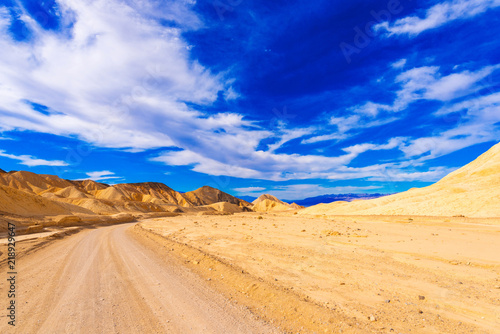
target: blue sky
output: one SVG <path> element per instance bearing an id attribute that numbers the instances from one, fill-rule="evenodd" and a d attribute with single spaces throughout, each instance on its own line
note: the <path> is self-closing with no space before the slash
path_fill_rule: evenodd
<path id="1" fill-rule="evenodd" d="M 270 1 L 224 0 L 209 1 L 177 0 L 166 1 L 100 0 L 23 1 L 2 0 L 0 8 L 0 169 L 52 174 L 71 179 L 90 178 L 108 183 L 160 181 L 179 191 L 189 191 L 207 184 L 236 195 L 256 195 L 266 192 L 288 200 L 333 193 L 390 193 L 428 185 L 477 157 L 499 141 L 500 122 L 500 0 L 409 1 Z"/>

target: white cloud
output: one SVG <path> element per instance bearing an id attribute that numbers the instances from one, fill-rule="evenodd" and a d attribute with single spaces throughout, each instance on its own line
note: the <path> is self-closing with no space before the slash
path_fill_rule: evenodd
<path id="1" fill-rule="evenodd" d="M 424 17 L 414 16 L 409 16 L 398 20 L 391 24 L 387 21 L 374 26 L 375 31 L 384 30 L 390 35 L 400 35 L 405 34 L 413 37 L 427 30 L 434 29 L 453 21 L 461 19 L 468 19 L 483 13 L 490 9 L 500 6 L 500 0 L 456 0 L 436 4 L 425 11 Z"/>
<path id="2" fill-rule="evenodd" d="M 76 17 L 70 33 L 61 34 L 43 30 L 27 14 L 22 17 L 33 33 L 33 40 L 25 43 L 16 42 L 10 36 L 7 27 L 0 28 L 0 49 L 9 51 L 0 54 L 0 121 L 2 130 L 24 129 L 66 136 L 76 136 L 85 141 L 102 147 L 125 148 L 140 150 L 158 147 L 183 145 L 186 135 L 182 130 L 187 128 L 202 132 L 206 135 L 220 128 L 236 126 L 239 115 L 228 115 L 207 117 L 202 113 L 187 107 L 185 101 L 202 104 L 214 102 L 219 91 L 229 89 L 222 76 L 213 74 L 195 61 L 191 61 L 179 28 L 165 27 L 152 18 L 150 5 L 137 7 L 136 2 L 107 1 L 99 0 L 88 2 L 64 0 L 59 2 L 62 21 Z M 185 1 L 175 1 L 162 8 L 162 15 L 168 15 L 182 26 L 188 21 L 191 28 L 198 26 L 193 13 L 187 9 L 191 6 Z M 48 107 L 52 112 L 47 116 L 36 111 L 25 101 L 31 101 Z M 1 17 L 11 20 L 5 13 Z"/>
<path id="3" fill-rule="evenodd" d="M 348 135 L 344 134 L 338 132 L 334 132 L 336 133 L 316 136 L 310 137 L 312 138 L 303 139 L 300 144 L 311 144 L 319 142 L 334 140 L 341 140 L 346 138 L 347 136 Z"/>
<path id="4" fill-rule="evenodd" d="M 458 168 L 449 168 L 439 166 L 441 167 L 432 167 L 427 170 L 422 172 L 416 171 L 406 171 L 394 169 L 386 169 L 378 175 L 372 176 L 368 178 L 368 181 L 378 181 L 390 183 L 391 182 L 411 182 L 415 181 L 426 182 L 437 182 L 445 176 L 457 169 Z"/>
<path id="5" fill-rule="evenodd" d="M 280 137 L 278 141 L 274 144 L 268 145 L 268 149 L 273 152 L 280 148 L 286 143 L 292 140 L 300 138 L 313 133 L 314 129 L 312 128 L 300 128 L 296 129 L 280 129 L 276 135 Z M 304 143 L 304 140 L 301 142 Z"/>
<path id="6" fill-rule="evenodd" d="M 396 148 L 403 142 L 404 138 L 392 138 L 385 144 L 373 144 L 369 143 L 356 145 L 344 148 L 345 154 L 335 157 L 329 157 L 312 155 L 284 154 L 277 154 L 267 151 L 257 151 L 251 152 L 247 155 L 238 157 L 232 156 L 226 157 L 231 162 L 223 163 L 188 150 L 167 152 L 150 160 L 162 162 L 169 165 L 180 166 L 192 166 L 192 170 L 198 172 L 216 176 L 222 175 L 243 178 L 266 179 L 264 180 L 281 181 L 296 179 L 321 178 L 331 178 L 334 174 L 336 179 L 357 178 L 353 173 L 344 173 L 344 167 L 361 154 L 370 150 L 388 150 Z"/>
<path id="7" fill-rule="evenodd" d="M 500 123 L 500 93 L 494 93 L 487 95 L 478 97 L 446 106 L 437 111 L 435 115 L 439 117 L 446 117 L 453 113 L 460 113 L 455 117 L 460 117 L 460 126 L 452 128 L 437 135 L 418 138 L 411 141 L 400 147 L 407 157 L 423 161 L 439 157 L 476 144 L 493 141 L 497 141 L 500 136 L 500 127 L 494 124 Z"/>
<path id="8" fill-rule="evenodd" d="M 266 192 L 280 199 L 289 200 L 295 200 L 324 195 L 331 194 L 360 193 L 371 192 L 380 187 L 374 186 L 362 186 L 358 187 L 354 186 L 334 186 L 330 187 L 316 184 L 295 184 L 297 185 L 276 186 Z M 260 192 L 253 193 L 249 191 L 248 196 L 256 195 Z"/>
<path id="9" fill-rule="evenodd" d="M 112 179 L 121 179 L 121 177 L 117 176 L 115 176 L 115 173 L 105 170 L 107 171 L 101 171 L 89 172 L 85 174 L 89 177 L 84 179 L 89 179 L 95 181 L 107 180 Z"/>
<path id="10" fill-rule="evenodd" d="M 262 187 L 244 187 L 242 188 L 234 188 L 235 191 L 242 194 L 251 193 L 260 193 L 266 190 L 266 188 Z"/>
<path id="11" fill-rule="evenodd" d="M 59 160 L 47 161 L 49 160 L 39 159 L 38 158 L 28 155 L 19 155 L 19 156 L 11 154 L 6 153 L 4 150 L 0 150 L 0 156 L 3 157 L 11 159 L 20 161 L 19 163 L 30 167 L 41 166 L 68 166 L 68 163 Z"/>
<path id="12" fill-rule="evenodd" d="M 400 60 L 395 62 L 391 64 L 391 68 L 392 67 L 396 69 L 400 69 L 404 67 L 406 65 L 407 59 L 400 59 Z"/>
<path id="13" fill-rule="evenodd" d="M 412 103 L 419 100 L 433 100 L 445 102 L 472 94 L 480 88 L 485 88 L 480 82 L 494 72 L 500 69 L 500 64 L 487 66 L 475 71 L 466 70 L 445 75 L 440 74 L 440 68 L 436 66 L 428 66 L 413 68 L 398 75 L 395 79 L 395 83 L 400 84 L 401 88 L 395 93 L 396 97 L 392 104 L 380 104 L 370 101 L 352 108 L 352 111 L 358 114 L 347 118 L 338 119 L 338 122 L 342 127 L 347 128 L 357 123 L 360 119 L 360 114 L 368 115 L 372 117 L 379 116 L 382 112 L 391 113 L 399 112 L 404 110 Z"/>

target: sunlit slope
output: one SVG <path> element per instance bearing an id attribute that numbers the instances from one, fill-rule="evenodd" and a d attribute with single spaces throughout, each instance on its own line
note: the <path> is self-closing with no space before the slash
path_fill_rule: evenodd
<path id="1" fill-rule="evenodd" d="M 30 194 L 21 190 L 16 189 L 1 185 L 0 186 L 0 212 L 3 213 L 12 214 L 22 216 L 37 216 L 68 215 L 74 213 L 92 213 L 77 206 L 68 204 L 55 202 L 40 196 Z"/>
<path id="2" fill-rule="evenodd" d="M 153 212 L 180 212 L 194 210 L 199 212 L 200 209 L 226 211 L 231 213 L 250 210 L 251 204 L 214 188 L 206 186 L 188 193 L 181 193 L 174 190 L 162 183 L 154 182 L 134 183 L 110 185 L 89 180 L 79 181 L 64 180 L 54 175 L 43 175 L 25 171 L 6 172 L 0 169 L 0 185 L 19 191 L 26 194 L 28 199 L 40 197 L 42 201 L 59 202 L 61 207 L 66 208 L 70 207 L 73 212 L 76 205 L 85 213 L 93 213 L 103 215 L 116 214 L 122 212 L 142 213 Z M 206 206 L 223 202 L 233 204 L 238 208 L 221 204 L 215 207 L 207 208 Z M 29 214 L 29 205 L 24 209 Z"/>
<path id="3" fill-rule="evenodd" d="M 289 204 L 280 200 L 274 196 L 269 194 L 264 194 L 252 202 L 253 206 L 252 209 L 255 211 L 260 212 L 283 211 L 294 209 L 298 209 L 303 208 L 295 203 Z"/>
<path id="4" fill-rule="evenodd" d="M 453 216 L 462 215 L 470 217 L 500 217 L 500 143 L 496 145 L 469 164 L 451 173 L 433 185 L 423 188 L 414 189 L 401 193 L 371 200 L 348 202 L 336 202 L 328 204 L 321 204 L 310 207 L 301 211 L 300 214 L 326 215 L 411 215 L 434 216 Z"/>

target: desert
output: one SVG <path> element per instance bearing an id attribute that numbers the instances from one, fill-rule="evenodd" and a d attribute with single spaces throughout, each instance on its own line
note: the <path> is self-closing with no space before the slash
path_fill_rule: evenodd
<path id="1" fill-rule="evenodd" d="M 196 0 L 0 0 L 0 334 L 422 334 L 500 334 L 500 0 L 296 0 L 292 1 Z"/>
<path id="2" fill-rule="evenodd" d="M 16 224 L 19 272 L 30 279 L 20 280 L 18 332 L 122 332 L 197 332 L 376 333 L 495 333 L 500 325 L 500 257 L 498 203 L 498 184 L 500 169 L 500 143 L 475 160 L 430 186 L 376 199 L 320 204 L 306 208 L 284 202 L 271 195 L 264 194 L 251 203 L 210 187 L 203 187 L 193 192 L 179 193 L 164 185 L 155 183 L 107 185 L 89 181 L 67 181 L 54 176 L 22 172 L 5 172 L 1 174 L 3 246 L 7 244 L 8 222 Z M 5 270 L 8 262 L 2 249 L 1 267 Z M 7 284 L 3 281 L 0 286 L 2 296 L 6 295 Z M 1 332 L 12 332 L 3 320 Z"/>

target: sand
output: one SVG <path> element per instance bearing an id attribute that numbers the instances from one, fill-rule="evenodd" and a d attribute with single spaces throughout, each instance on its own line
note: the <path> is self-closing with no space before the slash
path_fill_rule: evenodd
<path id="1" fill-rule="evenodd" d="M 174 251 L 193 270 L 203 277 L 210 278 L 220 291 L 246 305 L 259 316 L 292 332 L 317 333 L 342 331 L 356 333 L 386 332 L 449 333 L 495 333 L 500 327 L 500 245 L 498 241 L 500 230 L 500 219 L 480 219 L 432 217 L 417 219 L 408 217 L 346 216 L 329 219 L 268 214 L 244 213 L 231 216 L 186 216 L 153 219 L 139 224 L 149 233 L 156 233 L 164 237 L 159 243 Z"/>
<path id="2" fill-rule="evenodd" d="M 25 256 L 18 264 L 17 270 L 25 279 L 18 281 L 20 292 L 17 297 L 17 321 L 15 329 L 8 325 L 5 316 L 0 323 L 0 332 L 5 334 L 16 333 L 186 333 L 280 333 L 276 329 L 255 318 L 248 310 L 215 292 L 201 279 L 185 268 L 176 259 L 166 259 L 143 245 L 127 232 L 130 225 L 125 224 L 92 229 L 84 229 L 77 234 L 66 237 L 50 244 L 41 245 L 39 251 Z M 8 288 L 4 278 L 0 283 L 0 293 L 4 301 Z"/>

